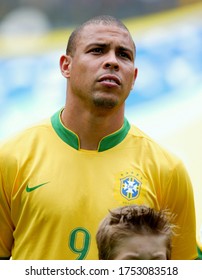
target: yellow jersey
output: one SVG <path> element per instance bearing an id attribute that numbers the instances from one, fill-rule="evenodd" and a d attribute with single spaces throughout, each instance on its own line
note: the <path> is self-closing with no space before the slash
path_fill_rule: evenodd
<path id="1" fill-rule="evenodd" d="M 64 127 L 61 121 L 59 111 L 50 118 L 42 123 L 27 129 L 5 143 L 1 146 L 0 155 L 0 257 L 11 257 L 15 260 L 69 260 L 84 259 L 93 260 L 98 259 L 98 255 L 95 237 L 100 221 L 106 216 L 109 210 L 123 205 L 136 204 L 143 204 L 158 209 L 166 209 L 176 215 L 177 232 L 173 239 L 173 246 L 172 259 L 193 259 L 197 258 L 195 220 L 195 212 L 192 186 L 188 175 L 182 162 L 176 157 L 168 152 L 140 130 L 125 119 L 123 126 L 117 131 L 105 137 L 101 140 L 97 151 L 85 150 L 80 149 L 79 139 L 76 134 Z"/>

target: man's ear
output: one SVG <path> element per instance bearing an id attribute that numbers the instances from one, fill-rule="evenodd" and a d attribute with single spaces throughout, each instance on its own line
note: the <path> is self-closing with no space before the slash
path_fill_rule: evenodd
<path id="1" fill-rule="evenodd" d="M 68 55 L 62 55 L 60 59 L 60 69 L 62 74 L 65 78 L 69 78 L 70 77 L 71 63 L 71 57 Z"/>
<path id="2" fill-rule="evenodd" d="M 138 73 L 138 69 L 136 67 L 134 70 L 134 78 L 133 83 L 131 89 L 132 90 L 134 86 Z"/>

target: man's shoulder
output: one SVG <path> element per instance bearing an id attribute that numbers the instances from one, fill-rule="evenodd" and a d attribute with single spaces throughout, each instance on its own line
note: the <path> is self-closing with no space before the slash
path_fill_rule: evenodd
<path id="1" fill-rule="evenodd" d="M 146 140 L 150 141 L 154 141 L 149 135 L 139 128 L 133 124 L 130 124 L 130 128 L 129 132 L 132 136 L 145 139 Z"/>
<path id="2" fill-rule="evenodd" d="M 166 162 L 171 162 L 176 164 L 181 162 L 180 158 L 170 150 L 157 140 L 151 137 L 146 133 L 140 129 L 136 126 L 132 124 L 129 132 L 129 136 L 134 139 L 134 141 L 138 142 L 139 147 L 145 151 L 148 155 L 153 156 L 156 160 L 161 158 Z"/>
<path id="3" fill-rule="evenodd" d="M 51 124 L 50 119 L 47 118 L 39 122 L 29 126 L 18 132 L 13 135 L 10 136 L 5 139 L 1 140 L 0 146 L 0 150 L 7 150 L 12 149 L 16 147 L 16 148 L 20 146 L 26 146 L 26 144 L 30 143 L 37 139 L 38 138 L 43 137 L 43 135 L 50 131 L 51 127 L 52 127 Z"/>

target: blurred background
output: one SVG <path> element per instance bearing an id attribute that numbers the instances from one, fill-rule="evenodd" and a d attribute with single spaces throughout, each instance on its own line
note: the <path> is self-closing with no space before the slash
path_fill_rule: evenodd
<path id="1" fill-rule="evenodd" d="M 110 0 L 76 0 L 70 1 L 66 0 L 0 0 L 0 140 L 6 139 L 27 126 L 51 115 L 57 110 L 64 105 L 66 81 L 59 72 L 59 56 L 64 53 L 69 35 L 74 27 L 93 16 L 101 14 L 109 14 L 119 18 L 125 23 L 131 32 L 137 47 L 136 65 L 140 71 L 135 85 L 126 104 L 126 114 L 128 119 L 184 161 L 193 183 L 197 212 L 197 230 L 198 238 L 202 245 L 202 177 L 201 173 L 202 161 L 202 0 Z"/>

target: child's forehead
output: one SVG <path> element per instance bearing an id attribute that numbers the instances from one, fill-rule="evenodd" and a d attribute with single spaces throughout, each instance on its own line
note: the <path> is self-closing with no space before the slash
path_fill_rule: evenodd
<path id="1" fill-rule="evenodd" d="M 131 259 L 166 259 L 167 257 L 167 247 L 166 236 L 164 235 L 140 234 L 135 234 L 126 237 L 119 242 L 114 249 L 115 257 L 115 259 L 126 259 L 124 260 Z"/>

